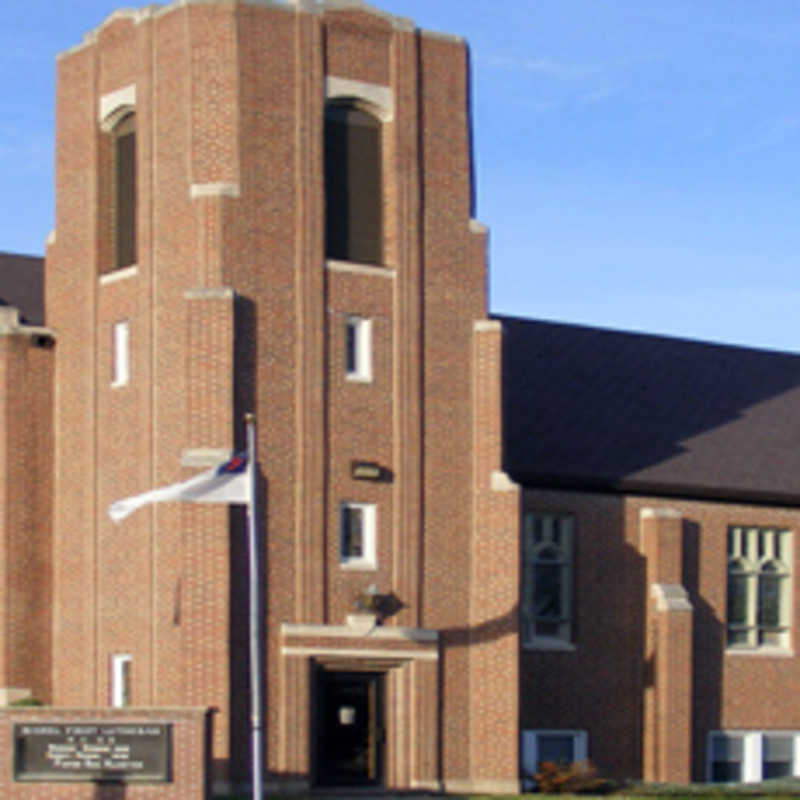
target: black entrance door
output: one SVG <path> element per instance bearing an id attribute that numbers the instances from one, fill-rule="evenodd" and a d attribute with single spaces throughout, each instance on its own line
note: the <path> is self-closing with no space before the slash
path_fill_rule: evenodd
<path id="1" fill-rule="evenodd" d="M 382 674 L 363 672 L 337 672 L 321 670 L 318 674 L 317 692 L 318 708 L 316 760 L 317 764 L 317 781 L 320 785 L 341 786 L 378 785 L 382 783 L 382 755 L 383 733 L 382 706 Z"/>

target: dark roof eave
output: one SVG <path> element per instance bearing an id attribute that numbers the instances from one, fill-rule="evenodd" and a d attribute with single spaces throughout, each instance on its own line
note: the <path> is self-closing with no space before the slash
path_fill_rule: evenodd
<path id="1" fill-rule="evenodd" d="M 649 481 L 623 478 L 621 479 L 541 474 L 525 474 L 511 472 L 510 477 L 525 489 L 549 489 L 619 495 L 624 494 L 674 499 L 701 500 L 716 502 L 732 502 L 738 504 L 763 505 L 774 505 L 788 507 L 800 507 L 800 492 L 792 493 L 779 491 L 744 489 Z"/>

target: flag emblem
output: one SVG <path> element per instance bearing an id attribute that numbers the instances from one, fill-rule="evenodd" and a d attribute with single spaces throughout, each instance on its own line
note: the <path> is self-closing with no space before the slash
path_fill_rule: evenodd
<path id="1" fill-rule="evenodd" d="M 217 467 L 217 475 L 230 474 L 236 474 L 244 472 L 247 467 L 248 458 L 246 452 L 240 452 L 235 455 L 228 461 Z"/>
<path id="2" fill-rule="evenodd" d="M 236 454 L 226 461 L 185 481 L 156 489 L 117 501 L 110 505 L 108 511 L 110 518 L 117 523 L 139 508 L 152 503 L 171 501 L 182 501 L 212 503 L 247 504 L 251 502 L 251 473 L 249 459 L 246 451 Z"/>

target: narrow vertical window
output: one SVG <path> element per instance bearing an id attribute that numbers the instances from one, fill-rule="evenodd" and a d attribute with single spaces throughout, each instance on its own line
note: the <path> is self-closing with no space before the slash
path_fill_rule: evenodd
<path id="1" fill-rule="evenodd" d="M 342 566 L 353 568 L 375 569 L 376 564 L 376 509 L 374 504 L 346 502 L 340 506 L 340 562 Z"/>
<path id="2" fill-rule="evenodd" d="M 329 103 L 326 108 L 325 127 L 326 254 L 328 258 L 380 265 L 383 259 L 383 204 L 381 154 L 381 123 L 376 117 L 349 104 Z"/>
<path id="3" fill-rule="evenodd" d="M 130 377 L 130 329 L 129 320 L 114 323 L 113 330 L 113 340 L 112 344 L 113 350 L 112 385 L 116 387 L 128 385 Z"/>
<path id="4" fill-rule="evenodd" d="M 131 673 L 132 657 L 128 654 L 112 654 L 111 671 L 111 706 L 117 708 L 125 707 L 131 705 Z"/>
<path id="5" fill-rule="evenodd" d="M 345 330 L 345 365 L 346 375 L 348 379 L 359 381 L 372 381 L 372 351 L 371 320 L 356 316 L 349 316 L 346 321 Z"/>
<path id="6" fill-rule="evenodd" d="M 113 128 L 114 180 L 114 217 L 115 267 L 120 268 L 135 264 L 137 260 L 137 212 L 136 137 L 135 116 L 132 112 L 125 117 Z"/>
<path id="7" fill-rule="evenodd" d="M 573 518 L 569 515 L 527 513 L 523 520 L 523 540 L 522 611 L 523 641 L 530 645 L 556 647 L 571 643 L 573 622 L 572 597 L 573 563 Z"/>

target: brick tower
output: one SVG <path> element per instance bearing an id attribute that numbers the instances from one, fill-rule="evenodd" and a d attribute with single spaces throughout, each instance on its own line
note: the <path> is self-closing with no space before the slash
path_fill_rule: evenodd
<path id="1" fill-rule="evenodd" d="M 59 60 L 56 230 L 47 252 L 47 321 L 58 333 L 55 441 L 53 700 L 60 705 L 215 706 L 213 753 L 217 785 L 240 781 L 247 775 L 246 569 L 242 513 L 224 506 L 169 504 L 146 507 L 117 527 L 105 515 L 110 501 L 190 476 L 241 446 L 243 412 L 257 413 L 264 597 L 266 759 L 269 781 L 285 788 L 353 784 L 404 788 L 514 790 L 518 773 L 518 496 L 500 469 L 499 326 L 486 318 L 485 229 L 472 219 L 468 60 L 463 40 L 426 32 L 355 0 L 289 3 L 198 0 L 117 12 Z"/>

